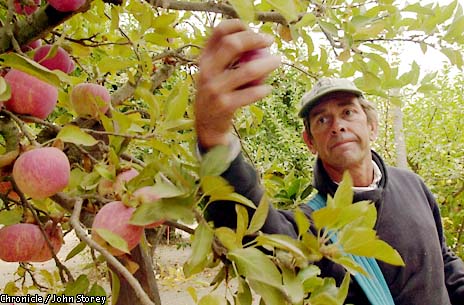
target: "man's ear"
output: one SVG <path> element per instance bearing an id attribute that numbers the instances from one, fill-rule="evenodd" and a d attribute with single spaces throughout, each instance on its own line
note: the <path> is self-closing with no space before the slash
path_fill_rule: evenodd
<path id="1" fill-rule="evenodd" d="M 312 153 L 312 154 L 316 155 L 317 153 L 317 151 L 313 143 L 313 141 L 311 137 L 309 135 L 306 129 L 305 129 L 302 134 L 303 139 L 309 149 Z"/>
<path id="2" fill-rule="evenodd" d="M 372 142 L 376 140 L 378 135 L 378 126 L 377 122 L 371 122 L 370 124 L 369 122 L 370 129 L 370 133 L 369 137 Z"/>

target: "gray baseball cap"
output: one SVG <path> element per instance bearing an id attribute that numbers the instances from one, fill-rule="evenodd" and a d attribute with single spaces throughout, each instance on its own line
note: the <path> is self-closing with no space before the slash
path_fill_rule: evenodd
<path id="1" fill-rule="evenodd" d="M 302 118 L 306 117 L 314 106 L 316 106 L 319 101 L 323 96 L 333 92 L 349 92 L 359 96 L 363 95 L 363 92 L 355 86 L 353 82 L 347 79 L 341 78 L 322 78 L 318 80 L 311 90 L 303 95 L 300 104 L 300 109 L 298 115 Z"/>

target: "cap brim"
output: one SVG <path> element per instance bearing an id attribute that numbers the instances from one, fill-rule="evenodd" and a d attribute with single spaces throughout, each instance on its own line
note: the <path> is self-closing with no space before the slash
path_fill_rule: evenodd
<path id="1" fill-rule="evenodd" d="M 322 97 L 330 93 L 337 92 L 345 92 L 352 93 L 358 96 L 360 96 L 364 93 L 360 90 L 358 90 L 351 88 L 329 88 L 325 90 L 312 97 L 308 101 L 304 101 L 304 106 L 300 109 L 299 114 L 298 112 L 299 117 L 303 118 L 307 116 L 311 110 L 313 108 L 317 105 Z"/>

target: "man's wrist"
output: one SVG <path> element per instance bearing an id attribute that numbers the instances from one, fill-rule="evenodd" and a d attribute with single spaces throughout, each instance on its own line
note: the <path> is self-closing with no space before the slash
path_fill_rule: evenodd
<path id="1" fill-rule="evenodd" d="M 240 140 L 235 136 L 232 134 L 228 134 L 226 138 L 225 144 L 219 144 L 211 146 L 206 147 L 202 145 L 202 144 L 199 140 L 197 143 L 197 157 L 200 161 L 201 160 L 203 155 L 209 151 L 209 150 L 215 146 L 221 145 L 225 145 L 229 147 L 227 161 L 231 161 L 233 160 L 240 154 L 241 148 Z"/>

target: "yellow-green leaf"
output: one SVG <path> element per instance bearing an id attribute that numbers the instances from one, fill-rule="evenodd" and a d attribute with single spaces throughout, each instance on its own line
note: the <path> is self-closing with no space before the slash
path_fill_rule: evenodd
<path id="1" fill-rule="evenodd" d="M 261 229 L 261 228 L 264 224 L 267 218 L 269 210 L 269 202 L 266 196 L 263 196 L 252 218 L 249 226 L 245 234 L 251 234 L 256 232 Z"/>
<path id="2" fill-rule="evenodd" d="M 98 228 L 94 229 L 102 239 L 103 239 L 113 247 L 126 253 L 129 253 L 128 245 L 126 241 L 119 235 L 114 233 L 111 231 L 107 229 L 101 228 Z"/>
<path id="3" fill-rule="evenodd" d="M 60 131 L 57 136 L 57 138 L 62 140 L 66 142 L 72 143 L 77 145 L 92 146 L 98 143 L 98 141 L 90 135 L 85 132 L 78 127 L 79 126 L 71 125 L 65 125 Z"/>
<path id="4" fill-rule="evenodd" d="M 40 79 L 57 87 L 61 87 L 61 81 L 67 81 L 67 77 L 66 74 L 62 73 L 53 72 L 36 62 L 32 60 L 17 53 L 12 52 L 0 55 L 0 65 L 13 68 L 24 72 L 30 75 Z"/>
<path id="5" fill-rule="evenodd" d="M 250 22 L 254 20 L 254 10 L 253 1 L 251 0 L 229 0 L 228 2 L 231 4 L 241 19 L 245 21 Z"/>
<path id="6" fill-rule="evenodd" d="M 209 261 L 208 255 L 212 253 L 211 247 L 213 240 L 214 234 L 213 230 L 204 223 L 200 223 L 196 229 L 193 237 L 192 248 L 192 254 L 184 265 L 183 269 L 186 276 L 189 277 L 192 275 L 202 271 L 206 266 Z"/>
<path id="7" fill-rule="evenodd" d="M 0 77 L 0 102 L 6 101 L 10 99 L 11 95 L 11 93 L 10 86 L 8 85 L 3 77 Z"/>
<path id="8" fill-rule="evenodd" d="M 266 0 L 266 2 L 276 9 L 278 12 L 282 14 L 287 21 L 288 22 L 295 21 L 298 17 L 298 13 L 297 9 L 293 0 Z"/>

